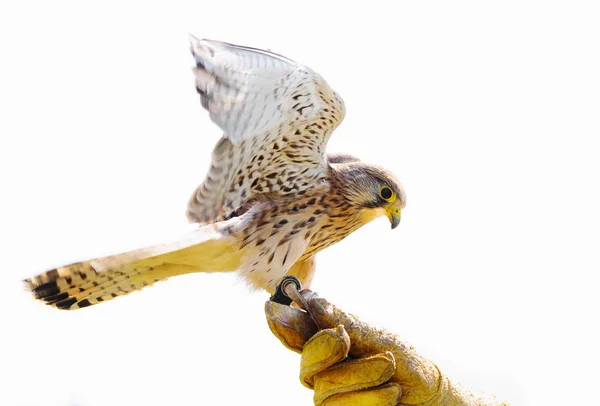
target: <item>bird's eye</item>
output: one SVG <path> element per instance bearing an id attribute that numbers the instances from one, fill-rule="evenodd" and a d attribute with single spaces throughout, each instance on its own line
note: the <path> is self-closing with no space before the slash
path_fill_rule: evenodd
<path id="1" fill-rule="evenodd" d="M 391 202 L 393 199 L 394 201 L 395 194 L 390 187 L 386 186 L 382 186 L 380 190 L 380 197 L 386 201 Z"/>

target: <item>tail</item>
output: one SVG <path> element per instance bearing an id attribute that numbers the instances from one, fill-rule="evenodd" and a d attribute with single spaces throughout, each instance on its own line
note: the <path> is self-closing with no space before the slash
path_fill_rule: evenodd
<path id="1" fill-rule="evenodd" d="M 205 226 L 185 236 L 174 243 L 144 248 L 121 254 L 77 263 L 53 269 L 24 281 L 27 289 L 38 299 L 56 308 L 70 310 L 86 307 L 141 289 L 172 276 L 195 272 L 227 272 L 234 271 L 239 267 L 242 257 L 242 253 L 232 237 L 223 235 L 209 226 Z"/>

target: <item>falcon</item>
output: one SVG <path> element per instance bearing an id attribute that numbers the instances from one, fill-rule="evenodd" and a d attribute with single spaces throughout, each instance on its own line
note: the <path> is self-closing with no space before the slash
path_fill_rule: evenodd
<path id="1" fill-rule="evenodd" d="M 193 192 L 188 204 L 187 213 L 188 221 L 199 224 L 193 231 L 174 242 L 62 266 L 24 281 L 35 298 L 57 308 L 71 310 L 90 306 L 136 290 L 173 276 L 196 272 L 238 272 L 252 287 L 272 293 L 284 275 L 295 275 L 308 289 L 315 271 L 315 255 L 377 217 L 386 216 L 394 229 L 398 226 L 406 200 L 402 186 L 390 172 L 379 166 L 362 162 L 352 155 L 326 154 L 326 145 L 331 134 L 343 120 L 345 113 L 344 102 L 322 77 L 308 67 L 270 51 L 191 37 L 191 50 L 195 60 L 194 77 L 202 106 L 224 133 L 212 152 L 212 161 L 204 182 Z"/>

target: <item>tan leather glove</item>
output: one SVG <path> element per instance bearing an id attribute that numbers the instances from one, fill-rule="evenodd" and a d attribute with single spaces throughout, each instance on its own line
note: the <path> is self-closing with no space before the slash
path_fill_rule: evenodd
<path id="1" fill-rule="evenodd" d="M 303 385 L 314 390 L 314 401 L 316 405 L 501 405 L 498 401 L 480 398 L 454 385 L 442 374 L 434 363 L 419 356 L 412 346 L 400 340 L 396 335 L 372 327 L 358 320 L 355 316 L 345 313 L 322 298 L 305 289 L 302 293 L 320 330 L 305 311 L 273 302 L 266 302 L 265 311 L 270 329 L 286 347 L 301 354 L 301 364 L 300 379 Z"/>

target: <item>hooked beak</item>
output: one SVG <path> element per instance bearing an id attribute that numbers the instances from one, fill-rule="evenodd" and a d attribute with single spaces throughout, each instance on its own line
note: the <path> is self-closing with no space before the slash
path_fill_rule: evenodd
<path id="1" fill-rule="evenodd" d="M 401 210 L 397 208 L 389 208 L 387 212 L 388 219 L 390 220 L 391 224 L 391 228 L 394 229 L 399 225 L 401 218 Z"/>

